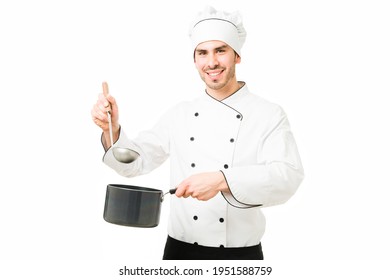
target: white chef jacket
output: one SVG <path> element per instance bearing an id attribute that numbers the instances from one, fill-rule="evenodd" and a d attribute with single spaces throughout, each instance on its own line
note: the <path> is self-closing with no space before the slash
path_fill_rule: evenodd
<path id="1" fill-rule="evenodd" d="M 141 132 L 136 139 L 130 140 L 122 130 L 117 142 L 118 146 L 131 148 L 139 153 L 140 157 L 131 164 L 123 164 L 114 159 L 111 149 L 106 152 L 103 158 L 104 162 L 122 175 L 130 177 L 148 173 L 159 166 L 169 157 L 171 174 L 171 186 L 176 186 L 190 175 L 202 172 L 222 171 L 231 192 L 222 192 L 208 201 L 201 201 L 191 198 L 178 198 L 172 195 L 170 201 L 171 207 L 168 226 L 168 233 L 171 237 L 184 242 L 214 247 L 245 247 L 259 244 L 265 229 L 265 218 L 260 208 L 284 203 L 294 194 L 304 177 L 303 169 L 296 145 L 287 117 L 281 107 L 251 93 L 245 84 L 241 89 L 222 101 L 218 101 L 206 93 L 192 102 L 182 102 L 168 111 L 152 129 Z"/>

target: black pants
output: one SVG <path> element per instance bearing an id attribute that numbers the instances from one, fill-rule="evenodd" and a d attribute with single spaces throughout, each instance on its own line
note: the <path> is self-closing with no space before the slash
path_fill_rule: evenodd
<path id="1" fill-rule="evenodd" d="M 164 252 L 163 260 L 263 260 L 263 254 L 261 244 L 255 246 L 235 248 L 227 248 L 209 247 L 192 244 L 179 241 L 168 236 Z"/>

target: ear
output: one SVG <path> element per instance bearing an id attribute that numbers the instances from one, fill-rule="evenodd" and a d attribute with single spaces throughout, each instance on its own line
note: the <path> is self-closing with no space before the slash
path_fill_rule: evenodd
<path id="1" fill-rule="evenodd" d="M 241 58 L 236 52 L 236 64 L 240 64 L 241 62 Z"/>

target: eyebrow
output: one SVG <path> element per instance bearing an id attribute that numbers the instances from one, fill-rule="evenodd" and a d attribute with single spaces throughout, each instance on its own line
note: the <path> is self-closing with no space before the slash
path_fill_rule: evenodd
<path id="1" fill-rule="evenodd" d="M 222 45 L 213 49 L 214 50 L 219 50 L 227 48 L 228 46 L 229 45 L 226 44 Z M 209 51 L 206 49 L 198 48 L 197 47 L 196 52 L 205 52 Z"/>

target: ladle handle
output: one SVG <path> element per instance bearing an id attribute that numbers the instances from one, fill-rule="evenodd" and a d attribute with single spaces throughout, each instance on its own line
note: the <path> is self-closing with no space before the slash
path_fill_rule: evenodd
<path id="1" fill-rule="evenodd" d="M 103 82 L 102 84 L 102 88 L 104 97 L 108 98 L 106 97 L 110 94 L 109 93 L 108 83 L 107 82 Z M 111 107 L 109 102 L 108 104 L 107 109 L 107 111 L 111 111 Z"/>
<path id="2" fill-rule="evenodd" d="M 112 127 L 111 112 L 109 111 L 107 111 L 108 120 L 109 124 L 109 133 L 111 145 L 112 148 L 113 146 L 113 134 Z"/>

